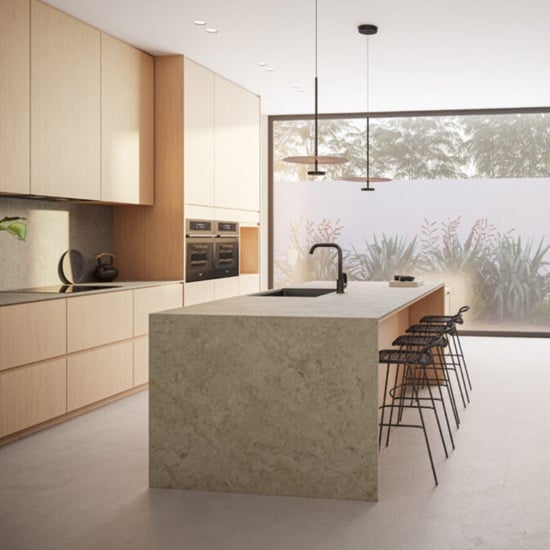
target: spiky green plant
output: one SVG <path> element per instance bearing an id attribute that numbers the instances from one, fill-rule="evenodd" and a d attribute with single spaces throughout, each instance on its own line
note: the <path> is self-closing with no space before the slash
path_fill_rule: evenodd
<path id="1" fill-rule="evenodd" d="M 372 243 L 365 242 L 365 251 L 359 251 L 353 246 L 351 251 L 346 251 L 345 260 L 346 268 L 351 279 L 358 280 L 389 280 L 396 274 L 410 273 L 416 269 L 418 265 L 416 253 L 417 241 L 416 237 L 409 241 L 407 237 L 399 236 L 387 236 L 383 233 L 380 241 L 375 234 Z"/>
<path id="2" fill-rule="evenodd" d="M 486 257 L 494 242 L 497 229 L 484 218 L 476 220 L 467 237 L 462 242 L 459 236 L 459 229 L 461 222 L 461 217 L 459 216 L 446 222 L 429 222 L 426 218 L 421 228 L 422 236 L 420 240 L 421 248 L 421 259 L 425 271 L 434 271 L 442 273 L 455 273 L 467 272 L 472 273 L 478 270 L 480 261 Z"/>
<path id="3" fill-rule="evenodd" d="M 540 240 L 535 250 L 533 240 L 523 242 L 521 237 L 514 238 L 506 234 L 501 234 L 491 256 L 486 259 L 481 268 L 481 275 L 486 295 L 483 301 L 485 307 L 478 314 L 484 317 L 495 320 L 525 320 L 531 318 L 540 304 L 544 299 L 547 286 L 547 279 L 545 270 L 549 263 L 545 258 L 550 249 L 550 245 L 544 243 L 544 237 Z"/>

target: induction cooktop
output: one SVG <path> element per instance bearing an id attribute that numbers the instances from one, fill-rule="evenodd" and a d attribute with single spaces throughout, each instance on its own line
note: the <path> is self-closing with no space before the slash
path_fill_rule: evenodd
<path id="1" fill-rule="evenodd" d="M 64 284 L 62 285 L 55 285 L 22 289 L 18 289 L 7 291 L 7 292 L 13 293 L 67 293 L 65 294 L 74 293 L 85 292 L 102 290 L 115 288 L 119 288 L 121 285 L 82 285 Z"/>

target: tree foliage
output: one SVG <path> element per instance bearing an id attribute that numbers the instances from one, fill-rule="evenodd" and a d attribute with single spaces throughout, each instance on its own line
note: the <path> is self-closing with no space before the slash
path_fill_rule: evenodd
<path id="1" fill-rule="evenodd" d="M 550 177 L 550 114 L 546 113 L 510 114 L 376 118 L 370 119 L 370 174 L 406 180 L 462 179 L 468 177 L 491 178 L 518 177 Z M 319 120 L 319 154 L 345 156 L 351 161 L 345 164 L 327 167 L 327 178 L 335 179 L 347 175 L 361 176 L 366 174 L 366 140 L 365 119 L 351 119 L 340 118 Z M 314 146 L 314 128 L 312 120 L 285 120 L 274 123 L 274 172 L 279 180 L 307 180 L 309 166 L 286 163 L 282 159 L 287 156 L 312 155 Z"/>

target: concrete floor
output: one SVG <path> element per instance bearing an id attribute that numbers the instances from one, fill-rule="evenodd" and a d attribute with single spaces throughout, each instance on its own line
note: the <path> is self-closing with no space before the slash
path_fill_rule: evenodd
<path id="1" fill-rule="evenodd" d="M 116 549 L 149 550 L 383 550 L 550 549 L 550 431 L 548 393 L 550 386 L 550 340 L 467 338 L 464 342 L 474 386 L 471 405 L 462 414 L 462 426 L 455 434 L 456 449 L 446 461 L 434 433 L 433 439 L 440 485 L 435 489 L 420 431 L 397 430 L 389 448 L 381 452 L 380 499 L 377 503 L 147 489 L 147 395 L 146 391 L 0 449 L 0 549 L 5 550 L 112 550 Z"/>

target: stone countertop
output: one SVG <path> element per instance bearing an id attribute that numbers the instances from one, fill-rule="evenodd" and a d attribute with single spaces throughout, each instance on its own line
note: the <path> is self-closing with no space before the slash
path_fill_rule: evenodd
<path id="1" fill-rule="evenodd" d="M 96 282 L 85 282 L 73 286 L 92 286 L 97 287 L 97 290 L 83 292 L 69 293 L 51 293 L 29 292 L 23 292 L 16 290 L 10 290 L 0 291 L 0 306 L 11 305 L 66 298 L 81 296 L 87 296 L 102 293 L 136 289 L 182 283 L 182 281 L 115 281 L 106 283 Z M 62 282 L 47 286 L 63 286 Z M 115 288 L 101 288 L 103 287 L 117 287 Z"/>
<path id="2" fill-rule="evenodd" d="M 432 292 L 444 286 L 444 282 L 426 283 L 417 287 L 392 287 L 386 282 L 350 282 L 344 294 L 331 293 L 315 297 L 286 297 L 247 295 L 175 309 L 154 315 L 254 316 L 269 317 L 313 317 L 356 318 L 382 320 Z M 335 281 L 315 281 L 292 286 L 302 288 L 335 288 Z"/>

